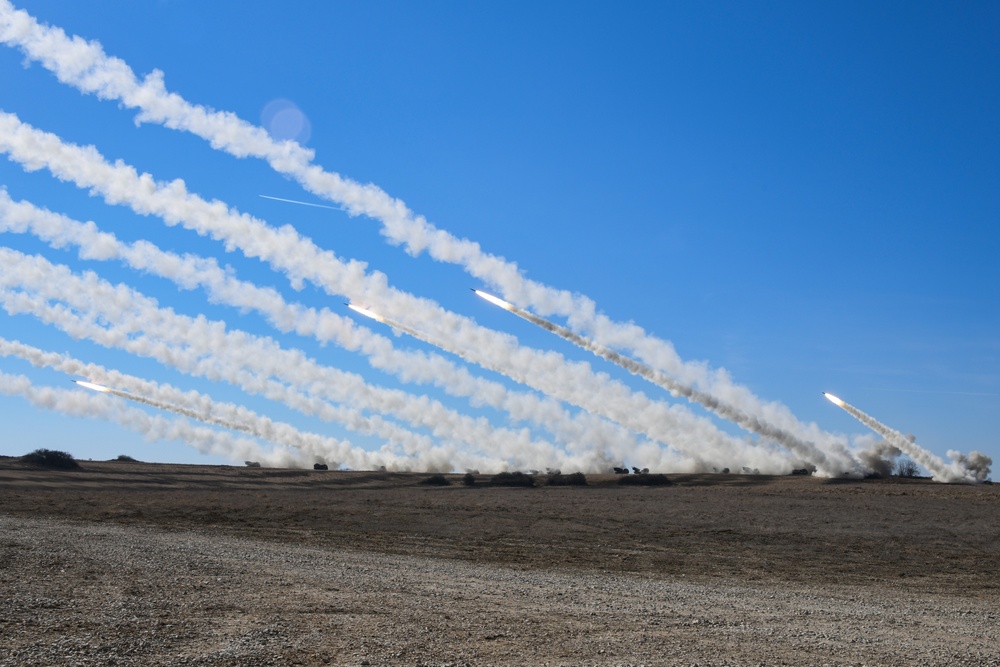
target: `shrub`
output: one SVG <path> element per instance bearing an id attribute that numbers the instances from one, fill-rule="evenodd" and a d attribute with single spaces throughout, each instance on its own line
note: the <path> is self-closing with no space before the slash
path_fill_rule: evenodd
<path id="1" fill-rule="evenodd" d="M 119 462 L 140 462 L 134 458 L 124 454 L 122 454 L 112 460 Z"/>
<path id="2" fill-rule="evenodd" d="M 622 476 L 618 479 L 618 483 L 622 485 L 662 486 L 670 485 L 672 484 L 665 474 L 644 474 L 640 475 L 634 475 Z"/>
<path id="3" fill-rule="evenodd" d="M 465 486 L 474 486 L 476 482 L 476 478 L 474 474 L 468 471 L 463 477 L 462 481 Z"/>
<path id="4" fill-rule="evenodd" d="M 564 486 L 562 485 L 575 486 L 583 486 L 587 485 L 587 481 L 585 475 L 581 472 L 574 473 L 565 475 L 561 474 L 551 474 L 547 479 L 547 485 Z"/>
<path id="5" fill-rule="evenodd" d="M 521 472 L 502 472 L 493 476 L 490 480 L 490 485 L 495 486 L 528 487 L 533 487 L 535 483 L 534 477 Z"/>
<path id="6" fill-rule="evenodd" d="M 421 481 L 420 484 L 428 485 L 441 486 L 449 485 L 452 483 L 442 474 L 435 474 Z"/>
<path id="7" fill-rule="evenodd" d="M 80 466 L 70 454 L 66 452 L 40 448 L 22 457 L 22 461 L 40 467 L 58 469 L 78 469 Z"/>
<path id="8" fill-rule="evenodd" d="M 900 458 L 896 464 L 896 475 L 899 477 L 911 478 L 918 477 L 920 472 L 919 466 L 913 460 L 906 458 Z"/>

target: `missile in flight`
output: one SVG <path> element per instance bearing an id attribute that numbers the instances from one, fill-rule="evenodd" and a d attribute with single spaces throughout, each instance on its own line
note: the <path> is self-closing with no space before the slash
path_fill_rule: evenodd
<path id="1" fill-rule="evenodd" d="M 822 392 L 822 395 L 839 407 L 844 407 L 845 405 L 844 401 L 834 395 L 827 392 Z"/>
<path id="2" fill-rule="evenodd" d="M 86 381 L 78 380 L 73 380 L 73 382 L 83 387 L 96 391 L 104 393 L 115 393 L 111 389 L 102 385 L 97 384 Z"/>
<path id="3" fill-rule="evenodd" d="M 828 462 L 826 454 L 813 443 L 805 441 L 782 429 L 723 401 L 718 398 L 671 377 L 645 364 L 624 355 L 555 323 L 516 306 L 500 298 L 480 290 L 471 288 L 477 295 L 531 323 L 564 339 L 666 390 L 671 394 L 699 404 L 716 414 L 751 432 L 776 441 L 809 463 L 824 469 L 835 467 Z"/>

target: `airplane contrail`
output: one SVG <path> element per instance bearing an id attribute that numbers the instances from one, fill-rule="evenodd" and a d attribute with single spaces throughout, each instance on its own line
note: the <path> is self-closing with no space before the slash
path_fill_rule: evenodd
<path id="1" fill-rule="evenodd" d="M 733 422 L 751 432 L 773 440 L 792 451 L 806 462 L 813 465 L 825 476 L 834 476 L 842 474 L 846 471 L 861 475 L 861 466 L 856 460 L 843 458 L 834 461 L 814 445 L 728 405 L 711 395 L 688 386 L 644 364 L 638 362 L 552 322 L 481 290 L 472 289 L 477 295 L 531 323 L 564 339 L 666 390 L 672 394 L 700 404 L 720 416 Z"/>
<path id="2" fill-rule="evenodd" d="M 823 391 L 824 396 L 835 405 L 843 409 L 860 422 L 880 435 L 891 444 L 928 470 L 935 480 L 944 482 L 977 481 L 974 476 L 970 476 L 966 470 L 961 470 L 954 464 L 950 466 L 937 456 L 916 444 L 899 432 L 883 424 L 876 419 L 832 394 Z"/>
<path id="3" fill-rule="evenodd" d="M 338 207 L 295 200 L 282 198 L 261 194 L 260 193 L 259 197 L 277 201 L 296 204 L 306 206 L 335 210 L 339 210 Z"/>
<path id="4" fill-rule="evenodd" d="M 109 204 L 126 204 L 142 215 L 156 214 L 170 226 L 178 224 L 226 243 L 229 248 L 239 248 L 246 256 L 260 258 L 287 275 L 295 287 L 309 280 L 332 295 L 345 296 L 356 302 L 376 303 L 393 310 L 388 314 L 395 320 L 404 315 L 409 326 L 428 331 L 434 339 L 448 343 L 447 351 L 565 401 L 612 420 L 700 460 L 701 469 L 710 469 L 713 465 L 785 468 L 788 461 L 779 463 L 774 456 L 722 432 L 707 419 L 697 417 L 682 406 L 664 404 L 607 377 L 597 375 L 586 362 L 570 362 L 561 355 L 520 346 L 514 337 L 490 330 L 431 301 L 392 288 L 383 273 L 368 273 L 364 262 L 345 262 L 330 251 L 321 249 L 287 225 L 277 230 L 246 214 L 228 210 L 222 202 L 207 202 L 189 192 L 179 178 L 165 185 L 119 161 L 112 165 L 92 147 L 83 148 L 62 142 L 57 136 L 36 130 L 9 113 L 0 113 L 0 148 L 15 161 L 36 168 L 43 166 L 56 176 L 102 195 Z"/>
<path id="5" fill-rule="evenodd" d="M 313 164 L 314 152 L 290 141 L 275 141 L 264 129 L 239 119 L 235 114 L 215 111 L 189 102 L 165 89 L 162 73 L 154 72 L 141 81 L 123 60 L 108 56 L 98 42 L 69 37 L 61 29 L 41 24 L 33 17 L 2 0 L 0 7 L 0 41 L 19 48 L 28 58 L 39 61 L 63 82 L 100 98 L 117 100 L 123 106 L 140 110 L 136 122 L 157 122 L 173 129 L 188 131 L 209 141 L 212 146 L 239 157 L 253 156 L 266 160 L 275 171 L 297 180 L 307 191 L 340 204 L 350 215 L 365 215 L 382 222 L 382 234 L 414 256 L 426 251 L 436 260 L 461 265 L 469 274 L 490 284 L 511 300 L 529 305 L 544 315 L 560 314 L 567 317 L 571 326 L 584 330 L 599 344 L 628 349 L 648 365 L 716 395 L 725 395 L 732 406 L 809 442 L 817 442 L 850 458 L 840 439 L 818 429 L 814 424 L 801 424 L 785 405 L 762 401 L 743 386 L 733 383 L 723 370 L 710 371 L 703 364 L 683 362 L 670 343 L 649 335 L 638 325 L 618 323 L 603 315 L 591 299 L 525 278 L 516 264 L 485 252 L 473 241 L 457 238 L 410 211 L 404 203 L 371 184 L 364 185 Z M 384 303 L 354 295 L 352 301 Z"/>

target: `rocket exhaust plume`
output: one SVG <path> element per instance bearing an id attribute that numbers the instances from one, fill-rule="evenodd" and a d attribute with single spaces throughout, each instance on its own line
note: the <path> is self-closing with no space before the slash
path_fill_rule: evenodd
<path id="1" fill-rule="evenodd" d="M 326 308 L 316 309 L 285 301 L 277 291 L 240 280 L 220 267 L 215 259 L 164 251 L 148 241 L 124 243 L 108 232 L 99 231 L 93 222 L 83 223 L 23 201 L 14 202 L 0 186 L 0 232 L 31 233 L 56 249 L 76 245 L 80 258 L 108 260 L 118 259 L 132 268 L 169 279 L 183 289 L 203 288 L 213 300 L 239 308 L 258 311 L 278 330 L 288 330 L 364 354 L 373 367 L 405 377 L 407 381 L 439 386 L 450 394 L 468 398 L 477 404 L 487 404 L 507 412 L 517 421 L 527 421 L 549 431 L 564 445 L 579 451 L 593 451 L 612 441 L 624 452 L 636 451 L 634 435 L 618 425 L 585 412 L 572 415 L 553 399 L 511 389 L 493 381 L 471 375 L 467 369 L 436 353 L 415 353 L 398 349 L 390 339 L 360 327 L 349 317 L 339 315 Z M 392 442 L 391 434 L 383 432 L 391 427 L 383 422 L 381 435 Z M 371 311 L 355 308 L 367 316 Z"/>
<path id="2" fill-rule="evenodd" d="M 415 330 L 386 317 L 377 314 L 365 309 L 348 304 L 351 308 L 376 320 L 410 335 L 425 342 L 436 345 L 442 345 L 432 337 L 423 332 Z M 479 290 L 471 289 L 478 295 L 498 306 L 522 316 L 544 328 L 559 329 L 555 325 L 524 311 L 501 299 Z"/>
<path id="3" fill-rule="evenodd" d="M 245 256 L 259 258 L 287 275 L 295 287 L 308 280 L 330 294 L 390 305 L 393 318 L 404 312 L 408 324 L 418 322 L 440 339 L 428 342 L 537 390 L 611 420 L 685 454 L 698 469 L 707 469 L 712 465 L 750 465 L 777 471 L 793 465 L 785 456 L 753 446 L 720 430 L 712 423 L 687 411 L 683 406 L 664 404 L 609 378 L 595 374 L 587 363 L 567 361 L 562 355 L 520 346 L 514 338 L 489 329 L 434 303 L 389 286 L 384 274 L 367 272 L 363 262 L 341 260 L 332 251 L 324 250 L 289 226 L 276 229 L 255 218 L 226 208 L 222 202 L 209 202 L 189 193 L 180 179 L 165 185 L 121 162 L 109 163 L 94 149 L 65 144 L 56 136 L 35 130 L 12 115 L 0 111 L 0 147 L 14 160 L 33 170 L 45 166 L 55 176 L 102 195 L 109 204 L 125 204 L 142 215 L 157 214 L 168 226 L 180 225 L 226 243 L 229 249 L 239 249 Z"/>
<path id="4" fill-rule="evenodd" d="M 307 190 L 337 204 L 350 215 L 366 215 L 381 222 L 383 235 L 415 256 L 427 251 L 435 260 L 461 265 L 468 273 L 525 302 L 540 312 L 561 314 L 605 344 L 632 350 L 642 361 L 718 395 L 724 395 L 741 410 L 835 450 L 838 458 L 852 458 L 836 436 L 821 431 L 813 424 L 801 424 L 784 405 L 763 402 L 744 387 L 732 383 L 724 371 L 709 371 L 700 365 L 683 362 L 669 343 L 651 336 L 636 325 L 616 323 L 598 311 L 595 303 L 586 297 L 526 279 L 515 264 L 484 252 L 478 244 L 442 231 L 373 184 L 363 185 L 313 164 L 314 152 L 291 141 L 276 141 L 264 130 L 231 114 L 192 104 L 166 88 L 162 72 L 155 71 L 140 80 L 124 60 L 108 56 L 98 42 L 72 37 L 59 28 L 42 24 L 25 11 L 17 10 L 6 0 L 0 0 L 0 42 L 20 49 L 28 60 L 36 61 L 54 73 L 61 82 L 103 99 L 115 100 L 124 107 L 140 110 L 136 122 L 156 122 L 172 129 L 190 132 L 210 142 L 213 147 L 239 157 L 253 156 L 266 160 L 275 171 L 293 178 Z M 297 272 L 293 278 L 300 281 L 307 276 Z M 636 406 L 627 409 L 634 415 Z"/>
<path id="5" fill-rule="evenodd" d="M 76 384 L 95 391 L 109 394 L 152 407 L 170 412 L 205 423 L 247 433 L 259 437 L 260 433 L 246 425 L 221 419 L 176 405 L 159 401 L 143 396 L 120 390 L 113 389 L 99 384 L 78 380 L 73 380 Z"/>
<path id="6" fill-rule="evenodd" d="M 205 454 L 216 454 L 236 459 L 250 459 L 263 461 L 276 466 L 303 465 L 303 461 L 294 452 L 277 450 L 270 452 L 263 450 L 256 441 L 226 432 L 193 425 L 186 420 L 151 414 L 118 401 L 108 401 L 91 393 L 36 386 L 25 376 L 16 376 L 0 372 L 0 395 L 9 396 L 20 395 L 35 407 L 74 416 L 111 421 L 140 434 L 148 440 L 181 440 Z"/>
<path id="7" fill-rule="evenodd" d="M 371 319 L 387 325 L 393 329 L 406 334 L 417 339 L 437 346 L 442 347 L 441 343 L 433 339 L 429 336 L 418 331 L 399 322 L 378 314 L 370 310 L 351 303 L 347 303 L 347 307 Z"/>
<path id="8" fill-rule="evenodd" d="M 834 395 L 823 391 L 823 396 L 884 438 L 888 442 L 928 470 L 936 481 L 949 482 L 962 482 L 979 481 L 976 474 L 962 467 L 960 461 L 953 456 L 956 461 L 950 466 L 937 456 L 921 447 L 901 433 L 891 428 Z"/>
<path id="9" fill-rule="evenodd" d="M 700 404 L 716 414 L 735 423 L 747 430 L 777 442 L 829 475 L 840 475 L 844 470 L 838 470 L 825 454 L 815 446 L 722 402 L 710 394 L 696 390 L 648 366 L 616 352 L 568 329 L 518 307 L 502 299 L 480 290 L 472 289 L 478 296 L 610 362 L 666 390 L 675 397 L 682 397 Z M 851 461 L 838 462 L 841 467 L 848 466 L 852 469 L 858 468 Z"/>
<path id="10" fill-rule="evenodd" d="M 72 375 L 81 375 L 101 382 L 73 380 L 78 384 L 99 393 L 111 393 L 108 384 L 117 384 L 128 393 L 128 398 L 139 396 L 164 404 L 182 407 L 200 415 L 211 415 L 217 424 L 242 425 L 244 431 L 258 438 L 275 443 L 283 447 L 263 459 L 273 465 L 303 464 L 295 450 L 311 457 L 311 462 L 331 463 L 359 469 L 373 469 L 383 465 L 392 470 L 410 470 L 419 465 L 450 470 L 447 464 L 454 453 L 444 444 L 420 450 L 405 446 L 406 452 L 394 452 L 385 447 L 376 452 L 367 450 L 340 439 L 299 430 L 290 424 L 276 421 L 237 404 L 216 401 L 207 395 L 145 380 L 62 354 L 48 352 L 25 344 L 0 337 L 0 357 L 18 357 L 39 368 L 49 368 Z M 190 433 L 218 434 L 218 451 L 236 460 L 240 459 L 238 450 L 226 451 L 223 446 L 225 442 L 236 442 L 232 435 L 199 427 L 188 427 L 179 435 L 187 441 Z M 459 463 L 489 468 L 490 461 L 471 455 L 464 455 Z M 104 401 L 96 398 L 99 404 L 120 403 Z M 205 439 L 200 435 L 196 442 Z M 419 452 L 420 458 L 413 458 Z"/>

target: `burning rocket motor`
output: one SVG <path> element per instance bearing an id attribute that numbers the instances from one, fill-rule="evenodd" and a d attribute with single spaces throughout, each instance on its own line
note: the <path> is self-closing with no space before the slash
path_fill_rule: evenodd
<path id="1" fill-rule="evenodd" d="M 970 478 L 968 471 L 957 469 L 955 465 L 950 466 L 938 457 L 910 440 L 898 431 L 889 427 L 834 395 L 823 391 L 823 396 L 884 438 L 889 443 L 894 446 L 930 472 L 935 480 L 946 482 L 968 482 L 977 480 Z"/>
<path id="2" fill-rule="evenodd" d="M 113 393 L 112 390 L 104 386 L 80 380 L 73 380 L 73 382 L 83 387 L 96 391 L 104 393 Z"/>
<path id="3" fill-rule="evenodd" d="M 208 424 L 219 426 L 232 430 L 244 432 L 257 437 L 262 437 L 260 433 L 244 424 L 231 422 L 176 405 L 155 400 L 147 397 L 121 390 L 113 389 L 102 385 L 80 380 L 73 380 L 74 383 L 97 392 L 109 394 L 158 409 L 170 412 Z"/>
<path id="4" fill-rule="evenodd" d="M 699 404 L 718 415 L 733 422 L 746 430 L 777 442 L 809 464 L 827 471 L 840 467 L 829 460 L 827 455 L 815 445 L 726 403 L 711 395 L 674 379 L 659 371 L 552 322 L 483 291 L 471 288 L 478 296 L 545 330 L 550 332 L 666 390 L 673 396 L 680 397 Z M 854 462 L 843 462 L 848 465 Z"/>

